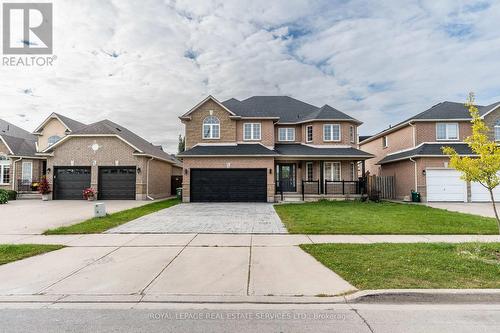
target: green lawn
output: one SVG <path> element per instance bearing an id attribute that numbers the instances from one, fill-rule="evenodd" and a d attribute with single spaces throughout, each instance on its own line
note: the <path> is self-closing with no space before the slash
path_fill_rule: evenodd
<path id="1" fill-rule="evenodd" d="M 313 244 L 301 245 L 302 249 L 309 253 L 319 261 L 359 289 L 455 288 L 459 289 L 472 288 L 500 288 L 500 243 L 475 243 L 453 244 L 436 243 L 432 244 L 384 244 Z"/>
<path id="2" fill-rule="evenodd" d="M 0 265 L 37 255 L 56 250 L 63 248 L 65 246 L 59 245 L 47 245 L 25 244 L 18 245 L 0 245 Z"/>
<path id="3" fill-rule="evenodd" d="M 275 209 L 290 233 L 301 234 L 498 234 L 498 228 L 494 219 L 479 216 L 448 211 L 429 207 L 422 205 L 403 204 L 388 202 L 379 202 L 381 203 L 353 201 L 322 201 L 310 203 L 274 205 Z"/>
<path id="4" fill-rule="evenodd" d="M 48 230 L 44 232 L 45 235 L 64 234 L 83 234 L 100 233 L 117 226 L 138 218 L 175 205 L 181 202 L 177 199 L 169 199 L 126 210 L 114 213 L 101 218 L 92 218 L 77 224 Z"/>

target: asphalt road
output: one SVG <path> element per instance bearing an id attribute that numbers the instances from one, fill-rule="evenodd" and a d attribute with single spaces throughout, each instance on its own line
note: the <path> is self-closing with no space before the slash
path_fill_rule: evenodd
<path id="1" fill-rule="evenodd" d="M 331 305 L 316 309 L 310 308 L 290 310 L 290 307 L 282 309 L 264 306 L 245 310 L 245 306 L 234 306 L 234 310 L 220 309 L 204 309 L 200 304 L 198 309 L 164 308 L 160 305 L 151 306 L 155 309 L 88 309 L 89 305 L 84 304 L 82 309 L 46 309 L 12 308 L 0 310 L 0 332 L 205 332 L 261 332 L 426 332 L 451 332 L 455 333 L 466 332 L 498 332 L 500 325 L 500 305 L 392 305 L 370 304 L 348 305 Z"/>

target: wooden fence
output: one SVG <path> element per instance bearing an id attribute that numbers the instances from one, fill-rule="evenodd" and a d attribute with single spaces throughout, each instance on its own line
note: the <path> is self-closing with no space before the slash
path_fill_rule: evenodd
<path id="1" fill-rule="evenodd" d="M 379 199 L 395 199 L 396 196 L 395 191 L 395 176 L 381 176 L 371 175 L 367 177 L 368 185 L 368 194 L 378 193 Z"/>

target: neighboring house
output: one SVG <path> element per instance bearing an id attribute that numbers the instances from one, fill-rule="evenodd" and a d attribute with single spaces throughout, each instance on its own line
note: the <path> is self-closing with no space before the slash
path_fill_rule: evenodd
<path id="1" fill-rule="evenodd" d="M 10 187 L 22 193 L 36 190 L 36 185 L 44 174 L 52 186 L 52 199 L 83 199 L 82 193 L 84 188 L 92 187 L 97 191 L 98 199 L 105 200 L 121 199 L 128 200 L 140 200 L 161 198 L 171 196 L 171 178 L 175 175 L 180 175 L 182 171 L 180 161 L 163 151 L 161 147 L 152 144 L 123 127 L 108 120 L 101 121 L 87 125 L 53 112 L 32 134 L 24 132 L 24 143 L 17 146 L 24 148 L 21 152 L 13 151 L 6 155 L 13 170 L 18 170 L 16 176 L 12 170 Z M 6 135 L 2 135 L 8 145 L 11 139 Z"/>
<path id="2" fill-rule="evenodd" d="M 0 119 L 0 189 L 16 190 L 19 188 L 24 188 L 28 191 L 31 191 L 33 182 L 38 180 L 44 172 L 46 164 L 46 159 L 36 155 L 36 147 L 37 137 L 27 131 L 5 121 Z"/>
<path id="3" fill-rule="evenodd" d="M 373 156 L 357 149 L 357 130 L 361 122 L 327 105 L 317 107 L 286 96 L 256 96 L 240 101 L 233 98 L 221 103 L 212 96 L 209 96 L 179 118 L 185 125 L 186 151 L 178 155 L 183 161 L 183 198 L 184 202 L 236 201 L 248 202 L 252 201 L 273 202 L 283 197 L 300 199 L 303 194 L 311 198 L 359 195 L 362 190 L 358 181 L 358 161 L 363 166 L 365 160 Z"/>
<path id="4" fill-rule="evenodd" d="M 471 118 L 468 110 L 463 103 L 447 102 L 436 104 L 431 108 L 377 134 L 360 140 L 359 148 L 376 156 L 367 162 L 366 169 L 371 175 L 395 176 L 396 194 L 398 200 L 410 195 L 412 189 L 420 192 L 423 200 L 432 201 L 489 201 L 487 193 L 479 183 L 468 184 L 461 179 L 458 171 L 449 168 L 449 157 L 442 154 L 441 146 L 451 146 L 461 155 L 473 156 L 472 150 L 464 143 L 464 139 L 472 134 Z M 490 137 L 500 142 L 500 102 L 486 106 L 478 106 L 480 114 L 491 130 Z"/>

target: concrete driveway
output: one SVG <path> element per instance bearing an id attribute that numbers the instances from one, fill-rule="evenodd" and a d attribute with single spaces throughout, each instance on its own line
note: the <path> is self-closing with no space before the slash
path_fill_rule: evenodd
<path id="1" fill-rule="evenodd" d="M 289 235 L 231 235 L 195 234 L 158 235 L 144 234 L 101 234 L 97 235 L 73 235 L 68 238 L 67 248 L 0 266 L 0 300 L 42 297 L 46 299 L 95 299 L 101 298 L 132 301 L 142 299 L 152 301 L 168 300 L 174 297 L 190 297 L 199 301 L 206 297 L 231 297 L 242 300 L 249 300 L 253 297 L 279 296 L 284 297 L 307 296 L 334 295 L 355 291 L 354 287 L 295 245 L 311 241 L 305 236 L 294 237 Z"/>
<path id="2" fill-rule="evenodd" d="M 426 203 L 427 206 L 437 208 L 464 213 L 472 214 L 477 215 L 488 217 L 495 217 L 493 208 L 491 203 L 474 203 L 452 202 L 433 202 L 431 203 Z M 498 202 L 497 205 L 500 205 Z"/>
<path id="3" fill-rule="evenodd" d="M 108 231 L 108 233 L 211 233 L 222 234 L 226 233 L 235 234 L 263 233 L 267 234 L 280 233 L 287 233 L 286 229 L 274 209 L 272 204 L 262 203 L 190 203 L 188 204 L 180 204 L 140 218 L 123 225 L 117 227 Z"/>
<path id="4" fill-rule="evenodd" d="M 83 200 L 62 200 L 56 201 L 26 200 L 16 200 L 0 206 L 0 234 L 40 234 L 49 229 L 74 224 L 80 222 L 93 216 L 95 202 L 90 202 Z M 110 213 L 151 203 L 151 201 L 116 200 L 118 201 L 98 201 L 106 204 L 107 212 Z"/>

